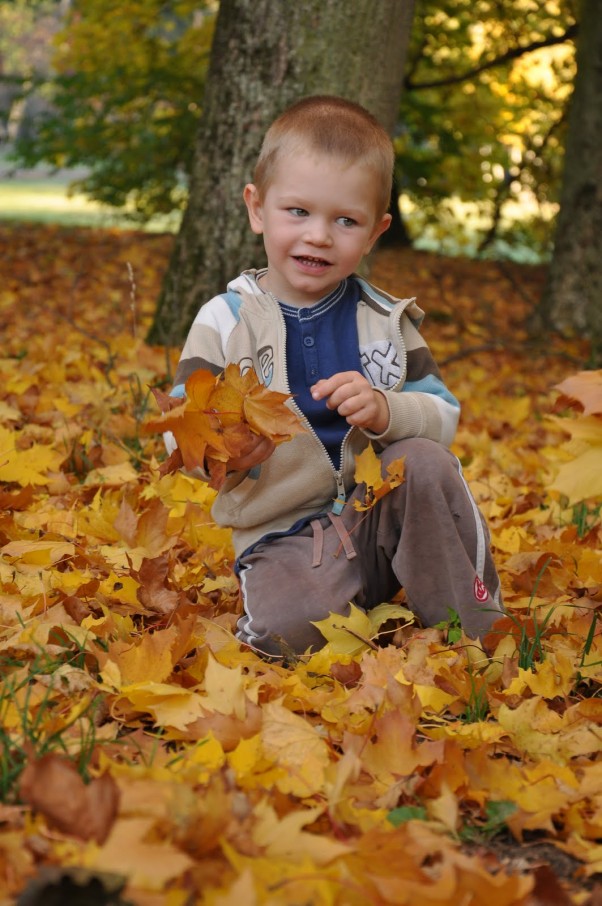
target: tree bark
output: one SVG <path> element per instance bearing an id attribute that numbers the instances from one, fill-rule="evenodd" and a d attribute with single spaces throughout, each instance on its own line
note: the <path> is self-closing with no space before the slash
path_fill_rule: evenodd
<path id="1" fill-rule="evenodd" d="M 577 73 L 569 117 L 562 193 L 556 231 L 554 251 L 547 282 L 541 302 L 539 316 L 544 327 L 569 335 L 583 335 L 592 341 L 593 361 L 602 362 L 602 103 L 602 19 L 598 0 L 583 0 L 577 51 Z"/>
<path id="2" fill-rule="evenodd" d="M 308 0 L 294 5 L 286 0 L 221 0 L 216 26 L 191 179 L 188 205 L 175 243 L 148 341 L 168 345 L 181 344 L 200 306 L 225 288 L 227 282 L 245 268 L 263 264 L 262 245 L 250 230 L 242 197 L 243 186 L 250 181 L 263 136 L 271 121 L 297 98 L 313 94 L 337 94 L 365 105 L 391 133 L 397 116 L 414 0 L 354 0 L 353 5 L 335 0 Z"/>

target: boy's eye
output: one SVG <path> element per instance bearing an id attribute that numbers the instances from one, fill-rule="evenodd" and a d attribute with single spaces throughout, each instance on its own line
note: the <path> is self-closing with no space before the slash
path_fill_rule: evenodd
<path id="1" fill-rule="evenodd" d="M 289 213 L 293 214 L 293 216 L 298 217 L 305 217 L 309 213 L 305 209 L 297 207 L 292 207 L 288 209 Z"/>
<path id="2" fill-rule="evenodd" d="M 352 218 L 343 216 L 336 219 L 338 223 L 346 227 L 354 226 L 357 222 Z"/>

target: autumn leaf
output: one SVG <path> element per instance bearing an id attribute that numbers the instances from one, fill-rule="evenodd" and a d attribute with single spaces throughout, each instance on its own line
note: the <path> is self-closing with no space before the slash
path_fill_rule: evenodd
<path id="1" fill-rule="evenodd" d="M 564 431 L 571 434 L 572 440 L 562 446 L 570 460 L 559 467 L 556 476 L 550 485 L 551 489 L 556 490 L 565 495 L 571 503 L 577 503 L 583 500 L 602 497 L 602 418 L 592 415 L 573 418 L 561 418 L 549 415 L 548 420 L 555 423 Z"/>
<path id="2" fill-rule="evenodd" d="M 527 299 L 539 296 L 546 269 L 512 265 L 512 280 L 504 281 L 495 261 L 378 252 L 374 280 L 394 292 L 412 274 L 412 290 L 426 303 L 429 340 L 437 359 L 447 358 L 446 381 L 463 401 L 463 418 L 452 448 L 490 528 L 507 613 L 489 636 L 491 656 L 464 634 L 451 644 L 449 628 L 422 626 L 404 606 L 404 592 L 366 612 L 354 604 L 346 617 L 323 617 L 324 647 L 285 666 L 260 657 L 235 637 L 241 604 L 229 529 L 216 526 L 211 513 L 216 490 L 180 471 L 156 474 L 165 452 L 161 436 L 139 431 L 148 404 L 146 386 L 167 386 L 178 353 L 143 342 L 173 238 L 170 234 L 0 226 L 0 308 L 4 326 L 0 392 L 0 584 L 0 800 L 0 901 L 13 902 L 35 890 L 39 898 L 61 896 L 70 878 L 89 876 L 76 890 L 91 899 L 93 883 L 114 872 L 128 879 L 121 898 L 138 904 L 343 903 L 482 903 L 511 906 L 552 897 L 588 904 L 601 863 L 602 765 L 598 756 L 602 670 L 602 528 L 596 495 L 566 508 L 566 491 L 579 496 L 597 485 L 599 405 L 597 373 L 571 376 L 567 355 L 586 362 L 586 344 L 552 337 L 542 353 L 516 344 L 516 332 L 529 314 Z M 228 457 L 257 429 L 287 436 L 290 401 L 277 399 L 286 412 L 275 420 L 254 373 L 232 366 L 222 380 L 198 373 L 190 393 L 206 432 L 189 443 L 190 452 L 203 445 L 217 482 Z M 374 504 L 390 479 L 371 448 L 357 466 L 361 504 Z M 126 262 L 136 272 L 138 328 L 133 332 Z M 187 407 L 157 389 L 158 410 L 168 419 Z M 52 867 L 64 884 L 32 887 Z M 88 764 L 89 785 L 78 776 L 75 764 Z M 152 23 L 155 0 L 139 4 Z M 485 350 L 475 354 L 469 336 L 478 337 Z"/>
<path id="3" fill-rule="evenodd" d="M 253 833 L 253 839 L 262 849 L 266 855 L 274 859 L 285 857 L 295 860 L 302 861 L 305 856 L 309 856 L 317 865 L 323 865 L 349 852 L 349 847 L 335 840 L 326 840 L 301 829 L 311 824 L 323 814 L 323 808 L 319 807 L 301 811 L 290 812 L 280 819 L 274 808 L 262 801 L 255 809 L 256 822 Z"/>
<path id="4" fill-rule="evenodd" d="M 414 622 L 415 617 L 408 609 L 400 605 L 390 604 L 380 604 L 367 612 L 350 603 L 350 611 L 348 616 L 332 614 L 322 620 L 313 622 L 328 642 L 333 654 L 354 654 L 370 646 L 372 640 L 377 634 L 381 626 L 388 620 L 403 620 L 409 625 Z"/>
<path id="5" fill-rule="evenodd" d="M 261 733 L 261 744 L 265 754 L 286 770 L 286 776 L 280 778 L 277 783 L 282 792 L 293 791 L 298 795 L 307 796 L 319 790 L 324 782 L 324 773 L 329 766 L 328 746 L 318 730 L 310 725 L 299 715 L 295 714 L 278 702 L 268 702 L 264 707 L 264 718 Z"/>
<path id="6" fill-rule="evenodd" d="M 370 443 L 356 458 L 355 480 L 358 485 L 364 484 L 366 489 L 363 501 L 359 499 L 354 500 L 354 506 L 356 510 L 361 511 L 367 510 L 374 506 L 378 500 L 405 481 L 404 472 L 405 457 L 401 457 L 388 465 L 386 470 L 387 478 L 383 479 L 381 471 L 382 465 Z"/>
<path id="7" fill-rule="evenodd" d="M 567 397 L 580 403 L 583 408 L 583 415 L 602 415 L 602 370 L 595 371 L 583 371 L 569 377 L 560 383 L 553 387 Z"/>
<path id="8" fill-rule="evenodd" d="M 58 470 L 63 457 L 60 451 L 56 450 L 50 445 L 44 445 L 36 443 L 21 449 L 19 443 L 22 432 L 14 431 L 0 425 L 0 482 L 15 482 L 23 487 L 30 485 L 46 485 L 49 480 L 48 473 L 52 470 Z"/>
<path id="9" fill-rule="evenodd" d="M 73 543 L 59 540 L 44 540 L 38 541 L 28 540 L 10 542 L 1 549 L 3 554 L 10 559 L 15 559 L 27 564 L 40 567 L 48 567 L 59 562 L 64 558 L 72 558 L 75 552 L 75 547 Z"/>
<path id="10" fill-rule="evenodd" d="M 189 471 L 199 468 L 207 469 L 211 477 L 210 486 L 219 490 L 225 479 L 227 461 L 239 455 L 254 434 L 268 437 L 275 445 L 289 440 L 296 434 L 307 430 L 296 414 L 285 405 L 291 395 L 270 390 L 260 383 L 254 371 L 250 368 L 242 375 L 237 365 L 230 363 L 218 378 L 205 369 L 199 369 L 190 376 L 185 385 L 186 399 L 174 407 L 172 399 L 159 392 L 154 395 L 163 411 L 162 415 L 147 422 L 144 427 L 145 433 L 171 431 L 175 438 L 179 453 L 168 460 L 163 469 L 163 473 L 174 471 L 182 465 Z"/>
<path id="11" fill-rule="evenodd" d="M 245 397 L 243 411 L 249 424 L 255 432 L 269 438 L 277 444 L 290 440 L 295 434 L 299 433 L 305 429 L 294 412 L 284 405 L 291 396 L 275 391 L 271 391 L 262 384 L 256 384 Z"/>
<path id="12" fill-rule="evenodd" d="M 183 874 L 193 866 L 193 860 L 169 841 L 153 838 L 153 819 L 146 817 L 129 817 L 117 821 L 111 834 L 102 847 L 89 856 L 89 866 L 105 871 L 113 871 L 129 877 L 132 884 L 151 891 L 162 891 L 169 882 Z"/>
<path id="13" fill-rule="evenodd" d="M 105 773 L 85 784 L 73 763 L 58 755 L 48 754 L 28 764 L 21 775 L 20 792 L 23 800 L 45 816 L 53 826 L 65 833 L 74 835 L 84 840 L 94 840 L 101 844 L 107 838 L 117 814 L 119 799 L 118 789 L 112 777 Z"/>

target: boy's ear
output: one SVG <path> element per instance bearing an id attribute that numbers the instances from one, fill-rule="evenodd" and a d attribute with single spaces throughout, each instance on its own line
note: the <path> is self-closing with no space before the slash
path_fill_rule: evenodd
<path id="1" fill-rule="evenodd" d="M 368 254 L 377 240 L 389 227 L 392 221 L 392 214 L 386 213 L 376 224 L 371 235 L 364 254 Z"/>
<path id="2" fill-rule="evenodd" d="M 252 231 L 258 235 L 263 233 L 262 205 L 257 188 L 254 184 L 247 184 L 243 191 L 243 197 L 247 210 Z"/>

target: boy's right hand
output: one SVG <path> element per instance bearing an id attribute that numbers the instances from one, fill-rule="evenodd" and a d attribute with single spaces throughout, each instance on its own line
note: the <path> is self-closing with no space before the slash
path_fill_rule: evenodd
<path id="1" fill-rule="evenodd" d="M 267 460 L 271 455 L 275 449 L 275 445 L 270 439 L 260 435 L 252 435 L 251 439 L 242 449 L 239 455 L 228 460 L 227 465 L 227 471 L 247 471 Z"/>

